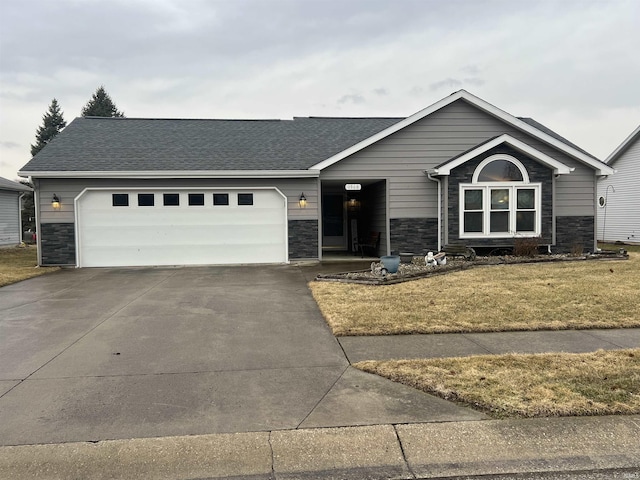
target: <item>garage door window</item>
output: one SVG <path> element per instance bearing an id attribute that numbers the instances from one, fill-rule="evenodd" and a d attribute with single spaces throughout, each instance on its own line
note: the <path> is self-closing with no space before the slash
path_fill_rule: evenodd
<path id="1" fill-rule="evenodd" d="M 188 200 L 189 206 L 203 206 L 204 204 L 204 194 L 192 194 L 191 192 L 188 196 Z"/>
<path id="2" fill-rule="evenodd" d="M 164 206 L 179 206 L 179 194 L 173 193 L 169 194 L 165 193 L 164 195 L 163 193 L 163 202 Z"/>
<path id="3" fill-rule="evenodd" d="M 238 205 L 243 206 L 247 206 L 253 205 L 253 194 L 249 193 L 239 193 L 238 196 Z"/>
<path id="4" fill-rule="evenodd" d="M 213 194 L 213 202 L 214 206 L 228 206 L 229 204 L 229 194 L 225 193 L 215 193 L 217 194 Z"/>
<path id="5" fill-rule="evenodd" d="M 112 194 L 112 206 L 129 206 L 129 198 L 128 194 Z"/>
<path id="6" fill-rule="evenodd" d="M 138 206 L 154 206 L 154 194 L 138 194 Z"/>

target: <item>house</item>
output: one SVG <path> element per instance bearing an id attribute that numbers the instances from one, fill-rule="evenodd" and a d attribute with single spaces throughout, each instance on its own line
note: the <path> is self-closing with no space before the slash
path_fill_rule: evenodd
<path id="1" fill-rule="evenodd" d="M 541 243 L 556 251 L 568 251 L 576 246 L 593 251 L 596 240 L 596 178 L 614 173 L 612 168 L 533 120 L 513 116 L 462 89 L 407 118 L 295 118 L 291 120 L 182 120 L 115 118 L 77 118 L 18 172 L 35 182 L 41 265 L 112 266 L 199 264 L 278 263 L 299 259 L 320 259 L 328 250 L 356 251 L 358 237 L 370 237 L 370 232 L 380 233 L 376 253 L 436 251 L 450 242 L 475 246 L 509 246 L 519 237 L 539 236 Z"/>
<path id="2" fill-rule="evenodd" d="M 640 182 L 640 125 L 611 154 L 606 160 L 607 165 L 619 172 L 615 175 L 601 177 L 598 182 L 598 239 L 609 242 L 640 243 L 640 192 L 637 187 Z"/>
<path id="3" fill-rule="evenodd" d="M 14 182 L 0 176 L 0 246 L 15 245 L 19 244 L 22 240 L 21 199 L 24 193 L 32 191 L 29 187 L 20 183 Z"/>

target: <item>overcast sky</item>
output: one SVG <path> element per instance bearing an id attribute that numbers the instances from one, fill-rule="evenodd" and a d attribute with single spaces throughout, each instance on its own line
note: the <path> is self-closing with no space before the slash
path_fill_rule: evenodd
<path id="1" fill-rule="evenodd" d="M 0 0 L 0 176 L 16 179 L 16 173 L 30 158 L 30 146 L 53 97 L 57 98 L 69 123 L 101 84 L 127 117 L 198 118 L 290 118 L 294 116 L 408 116 L 462 88 L 516 116 L 531 116 L 603 160 L 640 124 L 640 1 L 529 0 L 145 0 Z"/>

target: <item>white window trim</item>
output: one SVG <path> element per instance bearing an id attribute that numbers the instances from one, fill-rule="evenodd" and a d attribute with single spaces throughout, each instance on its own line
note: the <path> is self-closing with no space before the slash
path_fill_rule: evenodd
<path id="1" fill-rule="evenodd" d="M 496 154 L 487 158 L 480 163 L 476 168 L 473 175 L 472 180 L 472 184 L 478 184 L 478 178 L 483 169 L 490 163 L 498 160 L 502 160 L 507 161 L 515 165 L 519 170 L 523 178 L 523 181 L 517 183 L 524 183 L 528 184 L 530 180 L 526 169 L 522 163 L 517 159 L 509 155 L 505 154 Z M 504 183 L 502 182 L 490 182 L 493 183 Z"/>
<path id="2" fill-rule="evenodd" d="M 483 160 L 476 168 L 472 177 L 472 183 L 459 184 L 459 239 L 483 239 L 529 237 L 536 237 L 541 235 L 542 212 L 541 183 L 531 183 L 526 167 L 518 159 L 506 154 L 495 154 Z M 513 229 L 507 232 L 490 233 L 491 203 L 491 189 L 509 189 L 509 224 Z M 515 229 L 517 221 L 517 189 L 533 189 L 535 193 L 535 230 L 527 232 L 517 232 Z M 465 211 L 464 206 L 465 190 L 482 190 L 482 198 L 483 232 L 465 232 L 464 215 Z M 496 160 L 503 160 L 511 162 L 520 170 L 523 180 L 506 182 L 477 182 L 478 178 L 484 167 Z M 520 210 L 531 211 L 529 208 Z"/>
<path id="3" fill-rule="evenodd" d="M 497 238 L 536 237 L 541 235 L 541 209 L 542 205 L 541 194 L 541 183 L 505 182 L 482 182 L 473 184 L 460 184 L 459 219 L 460 219 L 459 234 L 459 238 L 464 239 Z M 490 232 L 490 215 L 491 211 L 490 207 L 491 197 L 490 193 L 492 189 L 509 189 L 509 224 L 515 229 L 508 232 Z M 483 232 L 464 232 L 464 192 L 467 190 L 483 190 Z M 535 189 L 535 230 L 532 232 L 516 232 L 515 230 L 517 211 L 517 189 Z"/>

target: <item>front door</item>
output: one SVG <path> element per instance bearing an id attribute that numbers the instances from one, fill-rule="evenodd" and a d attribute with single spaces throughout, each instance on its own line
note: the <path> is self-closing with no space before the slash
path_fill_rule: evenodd
<path id="1" fill-rule="evenodd" d="M 330 249 L 342 249 L 346 250 L 347 246 L 346 222 L 344 194 L 323 194 L 322 199 L 322 217 L 323 239 L 323 248 Z"/>

